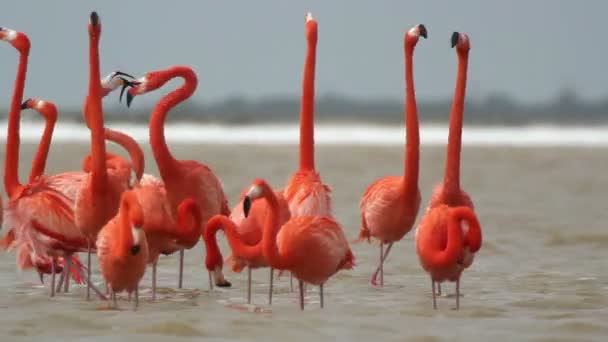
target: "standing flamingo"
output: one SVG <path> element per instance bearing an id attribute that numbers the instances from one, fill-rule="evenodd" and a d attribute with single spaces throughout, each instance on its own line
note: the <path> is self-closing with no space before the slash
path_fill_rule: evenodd
<path id="1" fill-rule="evenodd" d="M 150 144 L 169 200 L 171 211 L 174 218 L 179 203 L 187 198 L 193 198 L 197 203 L 201 211 L 201 215 L 203 226 L 213 215 L 220 214 L 228 216 L 230 212 L 225 194 L 221 183 L 217 177 L 210 168 L 203 164 L 192 160 L 176 160 L 168 148 L 164 134 L 164 125 L 167 114 L 173 107 L 189 98 L 194 92 L 198 83 L 196 74 L 189 66 L 174 66 L 165 70 L 150 72 L 143 77 L 137 80 L 136 85 L 129 89 L 127 93 L 127 106 L 130 106 L 134 96 L 151 92 L 161 87 L 174 78 L 179 77 L 184 79 L 183 85 L 165 96 L 157 103 L 151 115 L 150 122 Z M 183 250 L 180 250 L 180 261 L 178 287 L 182 288 L 183 260 Z"/>
<path id="2" fill-rule="evenodd" d="M 460 285 L 460 277 L 464 269 L 470 266 L 473 261 L 473 255 L 480 249 L 482 241 L 481 229 L 477 218 L 472 208 L 466 206 L 452 207 L 442 204 L 428 210 L 423 217 L 417 230 L 416 239 L 417 252 L 422 267 L 431 275 L 433 303 L 433 308 L 437 309 L 435 285 L 443 281 L 456 281 L 456 309 L 459 309 Z M 462 228 L 462 220 L 468 224 L 468 230 Z"/>
<path id="3" fill-rule="evenodd" d="M 262 240 L 264 224 L 268 216 L 272 214 L 269 204 L 265 201 L 257 201 L 249 208 L 247 218 L 243 209 L 244 196 L 241 201 L 231 212 L 230 219 L 222 215 L 216 215 L 210 219 L 204 231 L 204 240 L 206 244 L 206 267 L 213 276 L 217 286 L 227 286 L 231 284 L 226 281 L 222 272 L 223 259 L 217 243 L 216 232 L 220 229 L 224 229 L 233 253 L 227 259 L 234 272 L 239 272 L 246 266 L 248 270 L 248 290 L 247 294 L 248 304 L 251 304 L 251 273 L 253 268 L 267 267 L 268 263 L 264 256 L 262 249 Z M 282 192 L 275 192 L 279 208 L 279 227 L 288 221 L 291 217 L 287 203 L 284 198 Z M 269 304 L 272 304 L 273 269 L 270 268 Z"/>
<path id="4" fill-rule="evenodd" d="M 148 248 L 146 236 L 141 228 L 145 220 L 142 209 L 133 191 L 124 191 L 121 197 L 120 208 L 116 216 L 109 221 L 99 232 L 96 243 L 100 267 L 104 278 L 108 284 L 115 307 L 116 307 L 116 293 L 124 290 L 130 294 L 135 291 L 135 309 L 138 305 L 138 285 L 144 274 L 148 256 Z"/>
<path id="5" fill-rule="evenodd" d="M 330 187 L 322 183 L 319 173 L 315 170 L 314 155 L 314 87 L 316 56 L 317 36 L 317 21 L 313 18 L 311 13 L 307 13 L 305 20 L 307 44 L 307 50 L 303 77 L 300 119 L 300 156 L 299 169 L 288 182 L 284 190 L 284 195 L 288 203 L 292 217 L 317 215 L 322 216 L 331 216 L 331 206 Z"/>
<path id="6" fill-rule="evenodd" d="M 464 109 L 464 104 L 466 92 L 466 85 L 470 42 L 468 36 L 464 33 L 453 32 L 451 39 L 452 48 L 456 47 L 458 62 L 458 68 L 456 86 L 450 116 L 450 123 L 444 181 L 435 187 L 428 208 L 433 208 L 439 205 L 445 204 L 451 206 L 467 206 L 474 209 L 474 205 L 470 197 L 460 186 L 460 171 L 461 143 Z M 441 283 L 437 283 L 438 294 L 441 295 Z"/>
<path id="7" fill-rule="evenodd" d="M 101 24 L 97 12 L 91 12 L 90 21 L 88 26 L 89 38 L 89 49 L 90 69 L 88 94 L 85 107 L 90 118 L 92 169 L 86 176 L 76 195 L 74 214 L 76 224 L 86 238 L 88 251 L 87 264 L 88 271 L 87 282 L 90 283 L 91 267 L 91 248 L 97 237 L 99 230 L 116 214 L 120 201 L 120 196 L 128 187 L 128 179 L 126 185 L 123 177 L 118 174 L 107 171 L 105 163 L 106 156 L 104 134 L 103 111 L 101 98 L 102 92 L 100 80 L 99 51 L 99 42 L 101 34 Z M 87 300 L 91 298 L 89 288 L 87 287 Z"/>
<path id="8" fill-rule="evenodd" d="M 264 180 L 255 179 L 243 202 L 243 210 L 246 217 L 253 201 L 263 198 L 268 202 L 271 214 L 266 216 L 262 241 L 262 247 L 264 255 L 270 266 L 277 269 L 290 271 L 293 276 L 299 280 L 300 296 L 300 308 L 304 310 L 304 282 L 320 286 L 320 306 L 324 307 L 323 285 L 329 278 L 341 269 L 350 269 L 354 266 L 355 258 L 349 246 L 341 226 L 332 218 L 328 216 L 303 216 L 293 217 L 281 227 L 279 223 L 279 206 L 277 198 L 271 188 Z"/>
<path id="9" fill-rule="evenodd" d="M 378 273 L 380 273 L 380 286 L 384 285 L 383 265 L 394 242 L 401 240 L 413 227 L 419 210 L 421 198 L 418 182 L 419 174 L 419 127 L 413 77 L 413 56 L 415 47 L 420 37 L 427 38 L 427 31 L 424 25 L 420 24 L 410 29 L 404 36 L 406 99 L 405 111 L 406 133 L 405 164 L 403 176 L 388 176 L 381 178 L 370 185 L 364 193 L 360 203 L 360 208 L 362 225 L 358 241 L 374 237 L 380 241 L 380 258 L 378 267 L 371 277 L 371 282 L 375 287 Z M 389 244 L 385 253 L 383 250 L 384 244 Z"/>

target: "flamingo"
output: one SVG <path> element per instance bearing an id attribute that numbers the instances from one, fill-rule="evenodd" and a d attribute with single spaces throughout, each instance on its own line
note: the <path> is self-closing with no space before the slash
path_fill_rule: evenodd
<path id="1" fill-rule="evenodd" d="M 194 199 L 190 198 L 185 199 L 178 207 L 176 220 L 172 217 L 166 190 L 161 180 L 146 174 L 139 183 L 134 186 L 133 191 L 141 205 L 145 220 L 142 228 L 147 236 L 149 253 L 147 262 L 152 265 L 152 300 L 156 299 L 157 262 L 160 254 L 171 254 L 179 250 L 189 249 L 196 245 L 203 230 L 200 208 Z"/>
<path id="2" fill-rule="evenodd" d="M 458 60 L 458 72 L 454 97 L 450 114 L 450 122 L 446 162 L 444 180 L 435 187 L 431 199 L 427 208 L 433 208 L 439 205 L 445 204 L 451 206 L 467 206 L 474 209 L 474 205 L 471 198 L 460 186 L 460 165 L 461 143 L 464 109 L 468 63 L 468 59 L 470 47 L 470 41 L 466 33 L 453 32 L 451 39 L 452 48 L 456 48 Z M 441 283 L 437 283 L 438 294 L 441 295 Z"/>
<path id="3" fill-rule="evenodd" d="M 231 212 L 230 219 L 222 215 L 216 215 L 209 220 L 204 231 L 204 239 L 206 246 L 206 269 L 213 275 L 216 286 L 230 286 L 230 283 L 226 281 L 222 272 L 223 259 L 217 243 L 216 232 L 220 229 L 224 229 L 233 253 L 226 259 L 234 272 L 240 272 L 244 267 L 248 267 L 248 289 L 247 294 L 248 304 L 251 304 L 251 275 L 252 269 L 269 266 L 262 250 L 262 240 L 264 224 L 268 216 L 272 214 L 271 209 L 266 201 L 257 201 L 250 207 L 247 218 L 243 209 L 244 195 L 240 202 Z M 289 207 L 283 196 L 282 192 L 278 191 L 275 195 L 277 199 L 279 208 L 279 227 L 290 219 Z M 270 273 L 269 304 L 272 304 L 273 270 L 271 267 Z"/>
<path id="4" fill-rule="evenodd" d="M 299 281 L 300 297 L 300 309 L 304 310 L 304 282 L 320 286 L 320 304 L 322 309 L 324 305 L 323 285 L 329 278 L 342 269 L 351 269 L 355 263 L 355 258 L 350 248 L 341 226 L 330 216 L 301 216 L 293 217 L 282 226 L 279 226 L 279 204 L 276 196 L 270 186 L 263 179 L 255 179 L 243 202 L 243 210 L 246 217 L 252 204 L 259 199 L 265 199 L 269 205 L 271 214 L 266 216 L 262 241 L 262 248 L 265 257 L 271 267 L 281 270 L 288 270 Z"/>
<path id="5" fill-rule="evenodd" d="M 89 86 L 86 104 L 86 109 L 90 118 L 92 169 L 86 175 L 77 191 L 74 208 L 74 221 L 81 232 L 86 238 L 87 252 L 87 282 L 90 283 L 91 269 L 91 247 L 101 229 L 117 212 L 122 192 L 128 189 L 130 177 L 126 179 L 119 174 L 107 170 L 105 163 L 106 156 L 104 134 L 103 111 L 101 98 L 102 92 L 100 80 L 99 53 L 99 42 L 101 34 L 101 24 L 97 12 L 92 12 L 88 26 L 89 38 L 89 53 L 90 65 Z M 87 300 L 90 300 L 90 287 L 87 287 Z"/>
<path id="6" fill-rule="evenodd" d="M 148 256 L 148 248 L 146 236 L 141 227 L 145 220 L 141 206 L 133 191 L 124 191 L 121 196 L 119 212 L 99 231 L 96 242 L 97 253 L 102 274 L 108 284 L 115 307 L 116 307 L 116 292 L 126 291 L 130 294 L 135 291 L 135 308 L 137 308 L 139 299 L 138 292 L 138 285 L 144 274 Z"/>
<path id="7" fill-rule="evenodd" d="M 418 182 L 419 174 L 419 132 L 413 76 L 413 56 L 415 47 L 420 37 L 427 38 L 427 30 L 423 24 L 419 24 L 407 31 L 404 38 L 405 66 L 406 98 L 405 114 L 406 128 L 405 166 L 403 176 L 388 176 L 378 179 L 367 188 L 360 202 L 360 209 L 362 225 L 357 242 L 374 236 L 380 243 L 380 259 L 379 264 L 370 281 L 376 287 L 378 273 L 380 273 L 380 286 L 384 286 L 384 278 L 383 265 L 394 243 L 402 239 L 413 227 L 419 210 L 421 198 Z M 384 244 L 388 244 L 386 252 L 383 251 Z"/>
<path id="8" fill-rule="evenodd" d="M 304 69 L 301 103 L 300 122 L 300 156 L 299 169 L 291 178 L 284 189 L 284 196 L 287 200 L 292 217 L 305 216 L 331 216 L 331 188 L 322 182 L 319 173 L 315 170 L 314 155 L 314 86 L 317 39 L 317 22 L 309 11 L 306 16 L 305 22 L 307 43 L 308 44 Z"/>
<path id="9" fill-rule="evenodd" d="M 168 148 L 164 134 L 164 125 L 167 114 L 173 107 L 189 98 L 195 92 L 198 82 L 196 73 L 189 66 L 174 66 L 164 70 L 150 72 L 135 82 L 136 84 L 127 91 L 127 106 L 130 106 L 135 96 L 151 92 L 161 87 L 172 79 L 179 77 L 184 78 L 184 84 L 158 101 L 151 115 L 150 122 L 150 144 L 169 200 L 172 216 L 175 217 L 176 208 L 185 198 L 193 198 L 197 203 L 201 211 L 202 224 L 205 225 L 213 215 L 220 214 L 228 216 L 230 212 L 227 200 L 221 182 L 209 167 L 199 162 L 191 160 L 176 160 Z M 178 287 L 182 288 L 183 260 L 183 249 L 180 249 L 180 257 Z"/>
<path id="10" fill-rule="evenodd" d="M 472 256 L 480 249 L 482 241 L 481 229 L 477 218 L 472 208 L 465 206 L 452 207 L 442 204 L 428 210 L 423 217 L 417 230 L 416 247 L 421 265 L 430 275 L 432 284 L 433 308 L 437 310 L 435 284 L 444 281 L 454 281 L 456 285 L 456 309 L 459 309 L 459 300 L 460 278 L 463 270 L 471 265 L 473 261 Z M 468 230 L 463 229 L 462 224 L 464 220 L 468 225 Z"/>

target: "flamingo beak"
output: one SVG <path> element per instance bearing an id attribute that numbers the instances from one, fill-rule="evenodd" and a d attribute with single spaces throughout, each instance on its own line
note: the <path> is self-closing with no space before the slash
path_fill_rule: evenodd
<path id="1" fill-rule="evenodd" d="M 136 245 L 132 246 L 130 251 L 133 256 L 137 255 L 139 253 L 141 249 L 140 245 Z"/>
<path id="2" fill-rule="evenodd" d="M 420 24 L 419 27 L 420 36 L 426 39 L 428 34 L 426 27 L 422 24 Z"/>
<path id="3" fill-rule="evenodd" d="M 130 106 L 134 97 L 134 95 L 132 95 L 130 91 L 127 91 L 126 100 L 127 107 L 131 107 Z M 122 91 L 121 92 L 122 94 Z"/>
<path id="4" fill-rule="evenodd" d="M 99 17 L 97 13 L 98 12 L 93 11 L 90 16 L 91 25 L 94 27 L 98 25 L 99 21 Z"/>
<path id="5" fill-rule="evenodd" d="M 452 36 L 451 37 L 451 47 L 454 48 L 458 43 L 460 35 L 458 32 L 453 32 Z"/>
<path id="6" fill-rule="evenodd" d="M 26 100 L 21 104 L 21 110 L 25 110 L 25 109 L 29 108 L 29 103 L 31 100 L 31 98 Z"/>
<path id="7" fill-rule="evenodd" d="M 251 207 L 251 200 L 249 196 L 245 196 L 244 200 L 243 201 L 243 210 L 245 218 L 247 218 L 249 214 Z"/>
<path id="8" fill-rule="evenodd" d="M 140 84 L 142 82 L 134 81 L 130 81 L 122 77 L 120 77 L 123 83 L 121 91 L 120 90 L 119 102 L 122 103 L 122 98 L 125 91 L 128 87 L 133 87 Z M 128 99 L 129 95 L 127 91 L 127 106 L 131 105 L 130 104 L 130 100 L 129 102 Z"/>

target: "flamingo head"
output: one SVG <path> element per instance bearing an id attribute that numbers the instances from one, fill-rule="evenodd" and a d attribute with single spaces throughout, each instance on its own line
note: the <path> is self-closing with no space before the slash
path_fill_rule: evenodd
<path id="1" fill-rule="evenodd" d="M 451 44 L 452 48 L 456 48 L 458 53 L 467 53 L 470 49 L 470 42 L 469 38 L 467 34 L 462 32 L 453 32 L 452 36 L 451 37 Z"/>
<path id="2" fill-rule="evenodd" d="M 34 98 L 31 98 L 24 101 L 21 106 L 21 110 L 30 109 L 35 109 L 48 120 L 56 121 L 58 115 L 56 106 L 51 102 L 38 99 Z"/>
<path id="3" fill-rule="evenodd" d="M 170 75 L 165 72 L 161 71 L 148 72 L 145 76 L 144 76 L 132 82 L 133 86 L 127 91 L 126 99 L 127 105 L 129 108 L 132 102 L 132 101 L 135 96 L 144 94 L 155 90 L 159 88 L 163 85 L 170 80 Z M 122 91 L 121 96 L 122 98 Z"/>
<path id="4" fill-rule="evenodd" d="M 245 217 L 248 217 L 253 201 L 262 198 L 267 195 L 272 193 L 272 189 L 270 187 L 267 182 L 262 179 L 258 178 L 252 184 L 250 188 L 247 192 L 243 200 L 243 212 Z"/>
<path id="5" fill-rule="evenodd" d="M 309 43 L 313 43 L 316 44 L 317 40 L 317 36 L 318 26 L 317 22 L 313 17 L 311 12 L 307 12 L 305 18 L 306 36 Z"/>
<path id="6" fill-rule="evenodd" d="M 102 96 L 105 96 L 122 86 L 121 94 L 124 92 L 125 88 L 134 86 L 135 82 L 126 78 L 127 77 L 133 79 L 135 78 L 129 74 L 117 70 L 109 74 L 105 77 L 101 79 L 102 92 Z"/>
<path id="7" fill-rule="evenodd" d="M 22 53 L 29 53 L 30 43 L 29 39 L 26 34 L 4 27 L 0 27 L 0 40 L 8 41 L 11 45 Z"/>
<path id="8" fill-rule="evenodd" d="M 99 16 L 96 11 L 93 11 L 90 15 L 89 25 L 88 27 L 89 35 L 99 37 L 99 36 L 101 32 L 101 22 Z"/>
<path id="9" fill-rule="evenodd" d="M 420 37 L 427 39 L 428 35 L 426 27 L 422 24 L 418 24 L 406 32 L 405 39 L 406 45 L 410 43 L 414 47 L 418 41 Z"/>

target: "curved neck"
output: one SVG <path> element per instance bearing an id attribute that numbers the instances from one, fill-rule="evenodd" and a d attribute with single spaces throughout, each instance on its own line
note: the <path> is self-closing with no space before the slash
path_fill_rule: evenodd
<path id="1" fill-rule="evenodd" d="M 19 150 L 20 139 L 19 134 L 20 108 L 22 102 L 28 63 L 29 49 L 20 53 L 17 75 L 14 84 L 14 90 L 8 118 L 8 128 L 6 146 L 5 169 L 4 180 L 5 190 L 8 196 L 12 196 L 20 185 L 18 176 Z"/>
<path id="2" fill-rule="evenodd" d="M 447 247 L 443 250 L 431 250 L 429 263 L 435 267 L 447 267 L 456 263 L 462 254 L 463 246 L 463 235 L 460 223 L 461 218 L 460 217 L 459 212 L 449 211 L 447 218 Z"/>
<path id="3" fill-rule="evenodd" d="M 460 170 L 461 142 L 462 128 L 467 75 L 468 59 L 468 52 L 466 53 L 458 53 L 458 68 L 456 86 L 450 116 L 449 132 L 447 152 L 447 157 L 444 182 L 444 195 L 448 197 L 453 196 L 457 196 L 460 192 Z"/>
<path id="4" fill-rule="evenodd" d="M 144 154 L 142 149 L 132 137 L 124 133 L 107 128 L 104 128 L 104 138 L 117 144 L 124 148 L 128 153 L 130 157 L 132 166 L 135 171 L 138 182 L 142 178 L 145 166 Z"/>
<path id="5" fill-rule="evenodd" d="M 178 236 L 177 243 L 188 248 L 195 246 L 201 234 L 203 225 L 201 212 L 197 204 L 193 199 L 190 198 L 183 201 L 178 208 L 177 219 L 177 228 Z"/>
<path id="6" fill-rule="evenodd" d="M 99 35 L 90 35 L 89 58 L 90 66 L 89 85 L 85 108 L 88 112 L 87 116 L 90 122 L 91 136 L 91 147 L 92 163 L 91 178 L 93 191 L 100 192 L 104 191 L 107 187 L 107 173 L 105 163 L 105 151 L 104 126 L 102 108 L 101 93 L 99 51 Z"/>
<path id="7" fill-rule="evenodd" d="M 474 211 L 469 207 L 464 206 L 460 207 L 452 208 L 452 216 L 458 219 L 465 220 L 468 225 L 468 230 L 465 236 L 465 243 L 469 248 L 471 252 L 475 253 L 481 248 L 482 242 L 482 234 L 480 224 L 476 216 Z"/>
<path id="8" fill-rule="evenodd" d="M 133 230 L 132 225 L 131 215 L 132 215 L 131 211 L 135 209 L 132 205 L 132 201 L 137 200 L 133 192 L 125 192 L 122 197 L 118 215 L 119 217 L 119 221 L 115 223 L 120 225 L 119 235 L 117 239 L 118 240 L 117 253 L 121 255 L 126 255 L 130 251 L 134 244 Z"/>
<path id="9" fill-rule="evenodd" d="M 32 182 L 43 174 L 45 169 L 47 159 L 52 139 L 52 136 L 56 122 L 57 114 L 56 110 L 52 109 L 50 110 L 54 110 L 54 113 L 41 113 L 45 119 L 45 126 L 37 151 L 35 156 L 33 160 L 29 178 L 29 182 Z"/>
<path id="10" fill-rule="evenodd" d="M 316 40 L 312 41 L 309 40 L 307 50 L 304 68 L 302 87 L 300 121 L 300 171 L 311 170 L 315 170 L 314 151 L 314 97 L 316 53 Z"/>
<path id="11" fill-rule="evenodd" d="M 405 52 L 405 71 L 406 93 L 405 114 L 406 140 L 404 174 L 404 189 L 406 193 L 417 193 L 418 189 L 419 167 L 419 145 L 420 145 L 418 116 L 413 77 L 413 60 L 414 46 L 406 43 Z"/>
<path id="12" fill-rule="evenodd" d="M 279 269 L 284 269 L 288 267 L 286 260 L 283 259 L 278 250 L 277 244 L 276 242 L 278 233 L 280 229 L 279 220 L 279 208 L 278 201 L 274 192 L 266 184 L 266 189 L 264 189 L 264 199 L 268 202 L 270 214 L 266 216 L 262 239 L 263 249 L 264 255 L 271 267 Z"/>
<path id="13" fill-rule="evenodd" d="M 207 261 L 206 265 L 209 271 L 216 269 L 214 268 L 222 263 L 222 256 L 217 243 L 216 234 L 219 229 L 223 229 L 233 253 L 234 254 L 246 259 L 251 259 L 257 257 L 262 254 L 262 244 L 258 243 L 257 245 L 251 246 L 244 243 L 241 239 L 234 222 L 227 217 L 222 215 L 216 215 L 209 220 L 203 233 L 207 251 Z"/>
<path id="14" fill-rule="evenodd" d="M 198 83 L 197 77 L 193 70 L 187 67 L 175 67 L 167 71 L 171 79 L 178 77 L 184 78 L 184 83 L 182 86 L 163 97 L 156 105 L 151 115 L 149 126 L 150 136 L 150 144 L 162 178 L 166 182 L 176 175 L 173 172 L 177 170 L 178 162 L 171 153 L 167 145 L 164 134 L 164 126 L 167 114 L 173 107 L 189 98 L 194 92 Z"/>

